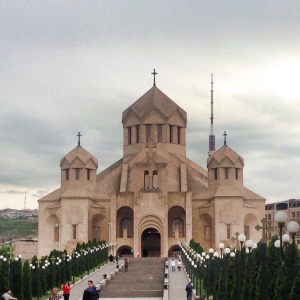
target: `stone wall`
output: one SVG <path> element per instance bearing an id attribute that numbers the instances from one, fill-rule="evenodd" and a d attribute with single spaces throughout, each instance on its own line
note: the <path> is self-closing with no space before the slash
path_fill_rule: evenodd
<path id="1" fill-rule="evenodd" d="M 32 242 L 34 241 L 25 242 L 27 241 L 16 241 L 14 245 L 14 255 L 16 256 L 21 254 L 22 255 L 22 259 L 29 260 L 35 255 L 37 256 L 38 254 L 38 242 L 36 241 Z"/>

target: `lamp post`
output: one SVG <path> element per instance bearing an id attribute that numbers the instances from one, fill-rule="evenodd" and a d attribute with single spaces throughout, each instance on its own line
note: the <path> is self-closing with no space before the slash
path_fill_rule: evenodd
<path id="1" fill-rule="evenodd" d="M 40 280 L 40 264 L 41 260 L 39 258 L 37 261 L 37 286 L 38 284 L 37 289 L 37 296 L 38 294 L 37 299 L 39 300 L 40 298 L 40 283 L 41 285 Z"/>
<path id="2" fill-rule="evenodd" d="M 228 266 L 228 261 L 229 255 L 234 258 L 235 254 L 234 252 L 231 252 L 230 248 L 226 247 L 226 249 L 224 243 L 219 243 L 219 248 L 221 253 L 220 256 L 222 268 L 222 298 L 223 300 L 227 300 L 227 284 Z"/>
<path id="3" fill-rule="evenodd" d="M 40 265 L 41 261 L 39 258 L 36 262 L 36 265 L 34 265 L 30 264 L 30 266 L 33 271 L 33 278 L 37 284 L 37 299 L 39 300 L 40 298 L 40 288 L 41 290 L 40 283 Z"/>
<path id="4" fill-rule="evenodd" d="M 56 258 L 52 256 L 50 259 L 51 261 L 51 265 L 52 281 L 52 287 L 55 287 L 56 285 L 56 277 L 55 266 L 55 262 Z"/>
<path id="5" fill-rule="evenodd" d="M 275 247 L 280 248 L 280 254 L 282 259 L 288 268 L 300 268 L 300 265 L 291 263 L 284 254 L 284 247 L 289 245 L 289 241 L 290 239 L 289 235 L 286 234 L 282 235 L 283 231 L 283 228 L 287 219 L 287 216 L 285 212 L 281 211 L 280 211 L 275 214 L 275 221 L 278 223 L 280 232 L 280 240 L 276 241 L 275 243 Z M 287 229 L 290 233 L 292 237 L 292 246 L 295 247 L 295 236 L 299 229 L 299 225 L 296 221 L 292 221 L 288 223 L 287 228 Z"/>
<path id="6" fill-rule="evenodd" d="M 211 287 L 211 280 L 212 262 L 214 250 L 215 249 L 211 248 L 208 250 L 208 254 L 207 255 L 204 251 L 202 254 L 202 256 L 205 256 L 205 262 L 204 266 L 206 271 L 206 295 L 207 299 L 209 299 Z M 214 278 L 213 279 L 214 281 Z"/>
<path id="7" fill-rule="evenodd" d="M 0 282 L 1 291 L 2 289 L 4 292 L 5 288 L 9 285 L 9 279 L 8 275 L 9 275 L 8 271 L 7 262 L 7 258 L 2 255 L 0 255 L 0 271 L 3 277 L 3 282 Z"/>
<path id="8" fill-rule="evenodd" d="M 258 230 L 262 229 L 261 250 L 260 258 L 260 262 L 256 262 L 256 265 L 252 266 L 247 266 L 245 263 L 245 269 L 250 271 L 257 270 L 259 266 L 259 263 L 261 263 L 261 290 L 260 288 L 261 294 L 261 300 L 267 300 L 267 261 L 266 248 L 267 244 L 265 231 L 269 229 L 266 225 L 266 219 L 264 218 L 260 221 L 262 222 L 262 226 L 257 225 L 254 229 Z M 237 239 L 240 243 L 239 250 L 236 251 L 237 259 L 236 258 L 237 266 L 237 300 L 241 300 L 241 259 L 240 254 L 241 254 L 240 250 L 242 249 L 243 245 L 245 245 L 246 251 L 250 256 L 253 248 L 254 250 L 258 245 L 251 240 L 246 240 L 246 235 L 235 233 L 238 234 Z"/>
<path id="9" fill-rule="evenodd" d="M 197 290 L 199 291 L 199 295 L 201 298 L 202 294 L 202 284 L 201 280 L 202 274 L 201 275 L 202 261 L 203 259 L 201 255 L 199 254 L 197 254 L 197 261 L 198 265 L 197 270 L 198 278 L 197 283 L 199 283 L 199 288 L 197 284 Z"/>
<path id="10" fill-rule="evenodd" d="M 75 279 L 74 281 L 75 277 L 74 278 L 75 274 L 75 248 L 72 252 L 72 261 L 71 259 L 72 263 L 72 282 L 74 286 L 75 283 Z"/>
<path id="11" fill-rule="evenodd" d="M 9 254 L 9 268 L 10 278 L 9 276 L 10 280 L 10 288 L 13 292 L 13 278 L 12 265 L 13 253 L 12 249 L 10 249 Z"/>
<path id="12" fill-rule="evenodd" d="M 66 261 L 66 255 L 63 251 L 62 258 L 62 269 L 63 277 L 62 275 L 63 283 L 67 282 L 66 281 L 66 265 L 65 267 Z"/>
<path id="13" fill-rule="evenodd" d="M 109 241 L 108 243 L 110 246 L 111 242 L 111 223 L 108 223 L 109 229 Z M 111 254 L 111 249 L 109 249 L 109 254 Z"/>

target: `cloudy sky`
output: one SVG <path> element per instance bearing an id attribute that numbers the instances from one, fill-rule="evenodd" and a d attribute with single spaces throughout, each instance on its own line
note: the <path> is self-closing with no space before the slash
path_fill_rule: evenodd
<path id="1" fill-rule="evenodd" d="M 153 86 L 153 68 L 158 72 L 156 86 L 187 112 L 187 156 L 206 169 L 210 120 L 210 73 L 214 73 L 214 105 L 216 148 L 222 147 L 224 129 L 228 133 L 227 144 L 245 159 L 244 185 L 271 202 L 300 197 L 299 189 L 300 167 L 300 37 L 300 1 L 253 1 L 132 0 L 86 1 L 0 0 L 0 207 L 24 208 L 25 190 L 27 194 L 27 208 L 37 208 L 37 200 L 60 186 L 60 159 L 77 145 L 77 132 L 82 132 L 82 146 L 99 159 L 98 173 L 122 157 L 122 112 Z"/>

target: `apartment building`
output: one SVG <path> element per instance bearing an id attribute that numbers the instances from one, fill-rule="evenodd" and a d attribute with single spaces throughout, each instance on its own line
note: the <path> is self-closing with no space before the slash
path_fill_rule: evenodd
<path id="1" fill-rule="evenodd" d="M 283 211 L 287 214 L 288 218 L 285 225 L 283 229 L 283 234 L 287 233 L 286 230 L 287 224 L 291 221 L 295 221 L 299 223 L 300 225 L 300 199 L 289 199 L 291 200 L 287 200 L 275 203 L 267 204 L 265 206 L 265 217 L 267 221 L 267 225 L 268 229 L 266 231 L 266 237 L 269 242 L 275 234 L 279 235 L 279 227 L 277 223 L 275 221 L 275 214 L 279 211 Z M 299 248 L 300 248 L 300 229 L 296 236 L 296 242 Z"/>

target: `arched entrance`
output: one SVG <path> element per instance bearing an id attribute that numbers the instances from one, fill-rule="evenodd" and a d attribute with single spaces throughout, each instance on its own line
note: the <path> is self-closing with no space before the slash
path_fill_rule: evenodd
<path id="1" fill-rule="evenodd" d="M 132 248 L 129 246 L 125 245 L 123 246 L 118 249 L 116 254 L 120 257 L 127 257 L 132 256 Z"/>
<path id="2" fill-rule="evenodd" d="M 168 252 L 168 257 L 174 257 L 179 258 L 181 255 L 181 248 L 177 245 L 175 245 L 171 247 Z"/>
<path id="3" fill-rule="evenodd" d="M 142 232 L 141 239 L 141 248 L 142 254 L 141 252 L 142 257 L 159 257 L 161 254 L 161 236 L 158 230 L 154 228 L 147 228 Z"/>

